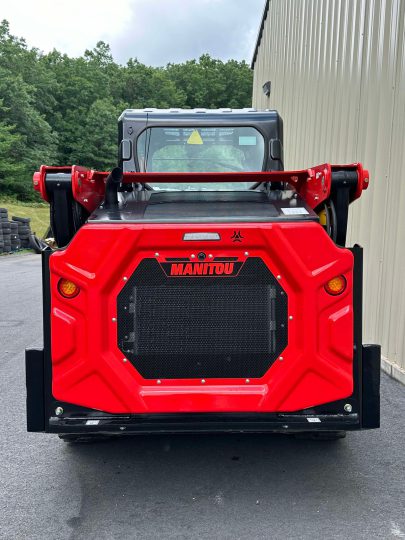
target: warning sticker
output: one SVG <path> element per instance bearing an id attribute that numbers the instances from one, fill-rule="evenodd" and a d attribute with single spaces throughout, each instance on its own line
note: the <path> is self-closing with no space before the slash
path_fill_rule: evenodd
<path id="1" fill-rule="evenodd" d="M 320 418 L 314 417 L 307 418 L 307 420 L 309 423 L 319 423 L 321 422 Z"/>
<path id="2" fill-rule="evenodd" d="M 310 213 L 303 207 L 290 207 L 288 208 L 281 208 L 282 213 L 286 215 L 305 215 Z"/>
<path id="3" fill-rule="evenodd" d="M 203 141 L 199 132 L 196 128 L 191 134 L 187 141 L 187 144 L 194 145 L 202 145 L 203 143 Z"/>
<path id="4" fill-rule="evenodd" d="M 98 425 L 100 421 L 98 420 L 87 420 L 86 423 L 86 425 Z"/>

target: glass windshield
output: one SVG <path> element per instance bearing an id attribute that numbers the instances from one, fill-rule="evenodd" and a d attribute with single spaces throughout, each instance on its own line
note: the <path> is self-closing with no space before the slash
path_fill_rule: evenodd
<path id="1" fill-rule="evenodd" d="M 262 171 L 264 158 L 264 138 L 255 128 L 249 127 L 153 127 L 145 130 L 139 137 L 137 141 L 137 153 L 140 171 L 147 172 L 207 172 Z M 185 190 L 239 190 L 247 189 L 253 184 L 250 182 L 198 183 L 193 184 L 179 183 L 170 183 L 150 184 L 154 189 Z"/>

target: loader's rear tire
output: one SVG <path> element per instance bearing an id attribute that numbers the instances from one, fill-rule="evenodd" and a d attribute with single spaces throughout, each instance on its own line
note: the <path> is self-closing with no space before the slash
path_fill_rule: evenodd
<path id="1" fill-rule="evenodd" d="M 80 228 L 86 221 L 89 215 L 87 210 L 74 200 L 73 201 L 70 194 L 70 208 L 68 211 L 69 218 L 67 223 L 59 220 L 53 199 L 50 203 L 50 221 L 52 232 L 58 247 L 63 247 L 67 245 Z"/>
<path id="2" fill-rule="evenodd" d="M 346 431 L 337 431 L 323 432 L 304 432 L 295 434 L 295 438 L 300 439 L 308 440 L 331 441 L 342 439 L 346 437 Z"/>

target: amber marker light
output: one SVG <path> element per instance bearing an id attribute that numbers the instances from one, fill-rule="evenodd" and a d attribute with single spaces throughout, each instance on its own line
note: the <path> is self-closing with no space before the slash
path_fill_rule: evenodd
<path id="1" fill-rule="evenodd" d="M 335 296 L 340 294 L 343 293 L 346 288 L 347 284 L 347 282 L 344 276 L 340 275 L 335 277 L 328 281 L 325 285 L 325 289 L 328 294 L 333 295 Z"/>
<path id="2" fill-rule="evenodd" d="M 63 278 L 59 280 L 58 285 L 58 290 L 60 294 L 64 297 L 69 299 L 73 298 L 77 296 L 80 290 L 80 288 L 73 282 L 67 279 Z"/>

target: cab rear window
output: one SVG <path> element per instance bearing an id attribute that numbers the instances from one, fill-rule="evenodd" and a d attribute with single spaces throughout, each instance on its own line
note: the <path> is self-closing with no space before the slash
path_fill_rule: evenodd
<path id="1" fill-rule="evenodd" d="M 142 132 L 137 141 L 137 153 L 140 172 L 207 172 L 262 171 L 264 161 L 264 138 L 257 129 L 250 127 L 151 127 Z M 225 190 L 249 189 L 252 183 L 241 183 L 195 184 L 173 183 L 151 185 L 155 189 L 194 190 L 196 189 Z"/>

